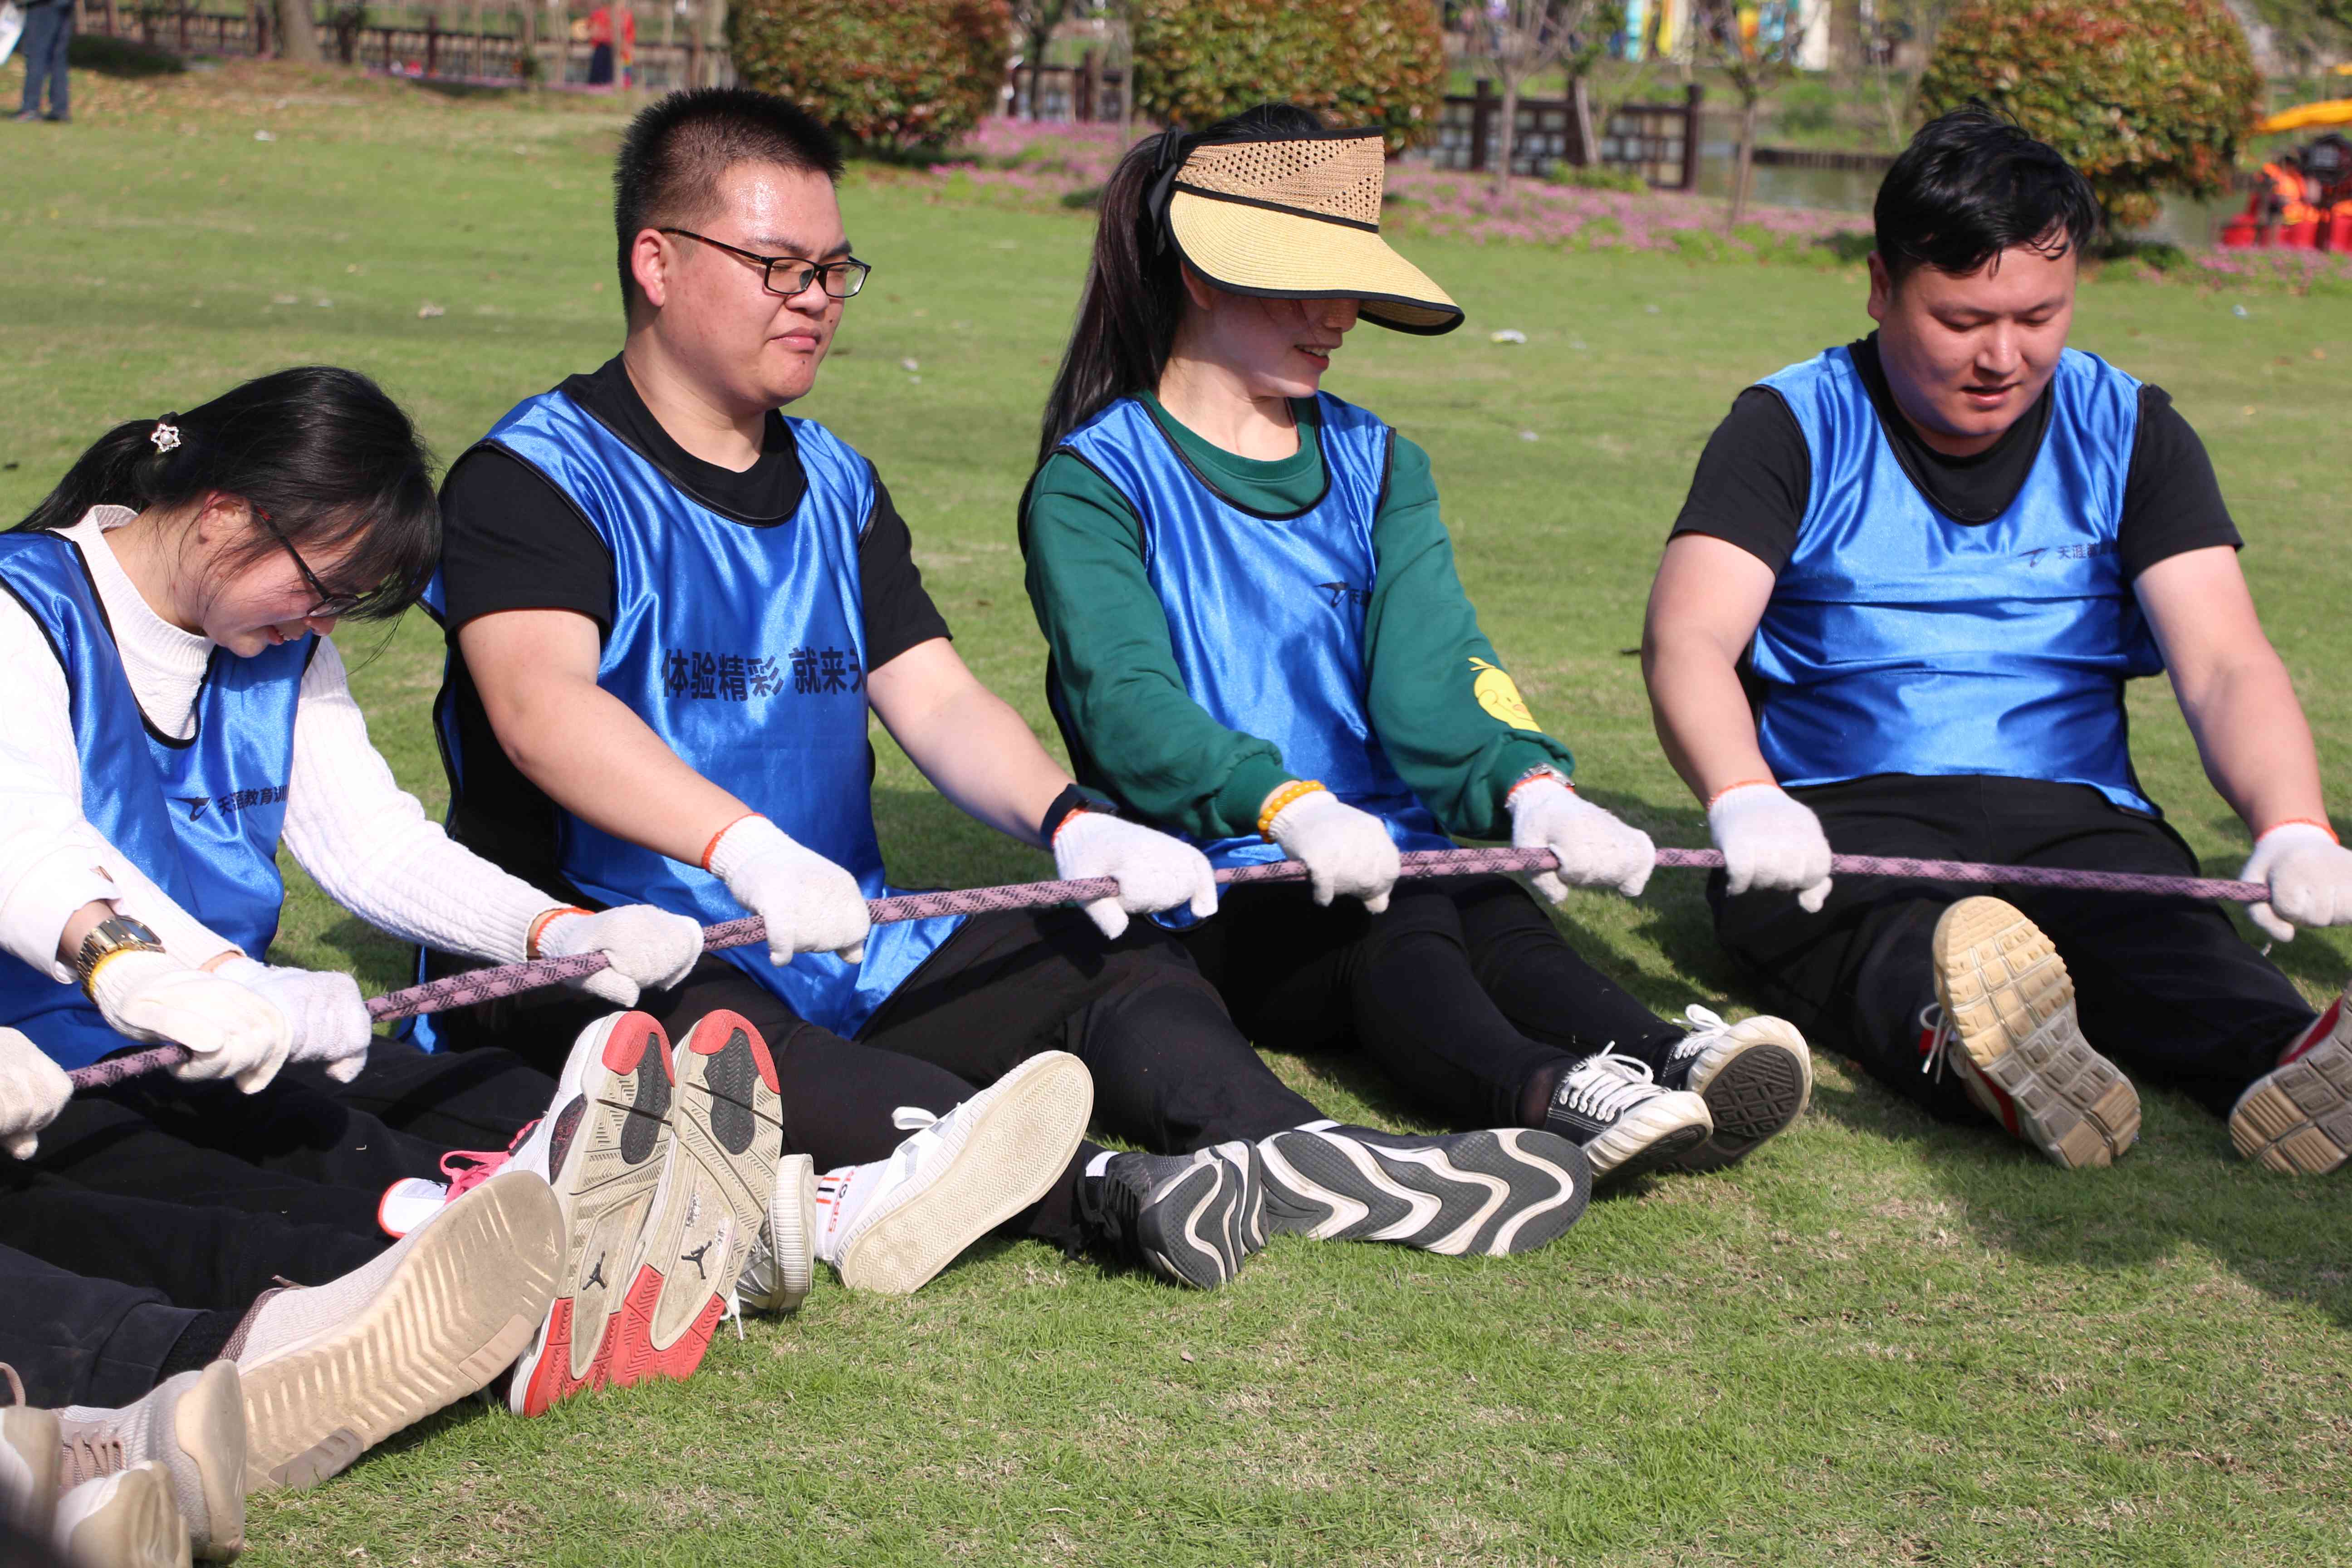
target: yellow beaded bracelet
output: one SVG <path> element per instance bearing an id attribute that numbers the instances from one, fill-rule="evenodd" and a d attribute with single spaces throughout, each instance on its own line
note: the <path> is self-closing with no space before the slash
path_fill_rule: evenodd
<path id="1" fill-rule="evenodd" d="M 1262 838 L 1268 842 L 1274 842 L 1272 822 L 1285 808 L 1308 795 L 1326 792 L 1326 786 L 1318 780 L 1295 780 L 1270 794 L 1264 803 L 1256 824 Z"/>

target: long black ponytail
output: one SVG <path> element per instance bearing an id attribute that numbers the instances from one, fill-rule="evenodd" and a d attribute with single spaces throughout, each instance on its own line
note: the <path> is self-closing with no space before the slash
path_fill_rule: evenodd
<path id="1" fill-rule="evenodd" d="M 430 457 L 405 413 L 368 377 L 347 369 L 304 365 L 247 382 L 194 409 L 116 426 L 83 453 L 47 498 L 15 528 L 52 532 L 73 526 L 93 507 L 193 509 L 215 495 L 234 496 L 263 513 L 308 556 L 341 559 L 328 574 L 338 589 L 360 595 L 352 618 L 391 618 L 415 602 L 436 566 L 440 548 L 439 516 L 429 471 Z M 232 563 L 240 566 L 279 547 L 258 528 Z"/>
<path id="2" fill-rule="evenodd" d="M 1174 342 L 1184 298 L 1178 252 L 1163 232 L 1166 213 L 1153 211 L 1150 197 L 1164 174 L 1200 142 L 1231 139 L 1281 139 L 1320 134 L 1328 126 L 1315 111 L 1292 104 L 1269 102 L 1221 121 L 1195 137 L 1172 129 L 1130 148 L 1102 189 L 1098 226 L 1073 333 L 1043 414 L 1039 461 L 1041 465 L 1068 435 L 1118 399 L 1156 388 Z"/>

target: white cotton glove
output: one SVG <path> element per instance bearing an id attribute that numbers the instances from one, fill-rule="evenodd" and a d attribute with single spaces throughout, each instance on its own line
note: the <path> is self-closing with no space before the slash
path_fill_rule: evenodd
<path id="1" fill-rule="evenodd" d="M 1544 773 L 1521 781 L 1507 796 L 1514 847 L 1550 850 L 1560 862 L 1558 872 L 1538 872 L 1530 880 L 1555 905 L 1565 901 L 1568 884 L 1612 887 L 1628 898 L 1640 895 L 1655 866 L 1655 849 L 1649 836 L 1581 797 L 1559 776 Z"/>
<path id="2" fill-rule="evenodd" d="M 1055 830 L 1052 846 L 1058 877 L 1067 880 L 1110 877 L 1118 881 L 1118 894 L 1084 905 L 1086 912 L 1106 937 L 1116 940 L 1128 929 L 1129 913 L 1151 913 L 1187 905 L 1195 917 L 1204 919 L 1215 913 L 1218 900 L 1213 867 L 1197 848 L 1170 836 L 1105 813 L 1083 810 L 1071 812 Z"/>
<path id="3" fill-rule="evenodd" d="M 848 870 L 798 844 L 764 816 L 750 816 L 729 826 L 712 845 L 706 864 L 739 902 L 766 921 L 772 963 L 784 964 L 802 952 L 834 952 L 851 963 L 861 963 L 871 921 L 864 894 Z"/>
<path id="4" fill-rule="evenodd" d="M 702 927 L 690 918 L 639 903 L 597 913 L 572 910 L 546 918 L 540 928 L 536 950 L 539 957 L 557 957 L 600 951 L 609 959 L 610 968 L 566 983 L 623 1008 L 636 1006 L 642 989 L 666 990 L 682 982 L 702 955 Z"/>
<path id="5" fill-rule="evenodd" d="M 2331 832 L 2313 823 L 2289 822 L 2272 827 L 2258 838 L 2242 871 L 2241 880 L 2265 882 L 2270 890 L 2270 900 L 2249 906 L 2248 918 L 2277 942 L 2292 941 L 2297 925 L 2322 927 L 2352 921 L 2352 852 L 2339 845 Z"/>
<path id="6" fill-rule="evenodd" d="M 1328 791 L 1319 789 L 1296 799 L 1276 815 L 1269 826 L 1274 840 L 1288 858 L 1305 865 L 1315 902 L 1326 906 L 1340 894 L 1361 899 L 1368 912 L 1381 913 L 1388 907 L 1391 887 L 1401 873 L 1400 853 L 1381 818 L 1346 804 Z"/>
<path id="7" fill-rule="evenodd" d="M 217 965 L 212 973 L 233 981 L 272 1004 L 287 1018 L 292 1036 L 287 1061 L 323 1063 L 328 1076 L 339 1082 L 349 1083 L 364 1068 L 374 1028 L 355 978 L 342 973 L 271 966 L 240 955 Z"/>
<path id="8" fill-rule="evenodd" d="M 19 1030 L 0 1027 L 0 1148 L 16 1160 L 30 1159 L 37 1151 L 37 1133 L 59 1114 L 70 1097 L 73 1086 L 64 1071 Z"/>
<path id="9" fill-rule="evenodd" d="M 90 993 L 102 1018 L 118 1032 L 135 1040 L 176 1043 L 192 1051 L 192 1058 L 169 1069 L 184 1082 L 232 1078 L 247 1095 L 265 1088 L 286 1060 L 292 1044 L 292 1026 L 285 1014 L 272 1001 L 231 980 L 190 966 L 168 953 L 131 950 L 106 958 L 96 972 Z"/>
<path id="10" fill-rule="evenodd" d="M 1706 808 L 1710 837 L 1726 859 L 1727 893 L 1737 895 L 1754 889 L 1797 890 L 1799 906 L 1808 912 L 1819 912 L 1832 889 L 1832 850 L 1816 814 L 1773 784 L 1761 782 L 1734 785 L 1717 795 Z"/>

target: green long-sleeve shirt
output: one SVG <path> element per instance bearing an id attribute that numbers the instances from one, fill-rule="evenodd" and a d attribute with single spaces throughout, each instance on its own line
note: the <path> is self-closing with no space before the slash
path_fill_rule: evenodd
<path id="1" fill-rule="evenodd" d="M 1027 494 L 1021 522 L 1028 592 L 1050 650 L 1049 691 L 1079 777 L 1150 821 L 1205 838 L 1254 833 L 1264 798 L 1294 777 L 1272 742 L 1223 728 L 1190 696 L 1180 675 L 1164 612 L 1146 574 L 1142 526 L 1123 494 L 1083 462 L 1059 453 L 1044 464 Z M 1512 784 L 1538 766 L 1573 769 L 1570 749 L 1536 727 L 1478 622 L 1458 579 L 1426 453 L 1401 435 L 1395 437 L 1389 486 L 1373 526 L 1375 576 L 1366 623 L 1368 715 L 1391 766 L 1452 833 L 1479 839 L 1508 837 L 1504 798 Z M 1294 402 L 1301 437 L 1297 454 L 1270 463 L 1237 458 L 1186 429 L 1147 395 L 1152 417 L 1227 499 L 1260 512 L 1297 513 L 1324 489 L 1315 402 Z"/>

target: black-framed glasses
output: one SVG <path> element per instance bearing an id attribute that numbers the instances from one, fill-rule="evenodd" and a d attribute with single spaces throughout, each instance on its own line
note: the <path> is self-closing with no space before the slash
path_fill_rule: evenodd
<path id="1" fill-rule="evenodd" d="M 830 263 L 813 263 L 803 258 L 765 257 L 683 228 L 665 227 L 657 232 L 690 238 L 763 267 L 763 287 L 769 291 L 790 299 L 806 290 L 814 283 L 821 280 L 824 292 L 831 299 L 846 300 L 860 292 L 872 268 L 854 257 Z M 779 279 L 778 268 L 787 268 Z"/>
<path id="2" fill-rule="evenodd" d="M 304 618 L 339 618 L 349 614 L 362 602 L 363 595 L 331 593 L 304 560 L 289 536 L 282 531 L 267 512 L 257 507 L 252 514 L 285 550 L 318 602 L 305 615 Z"/>

